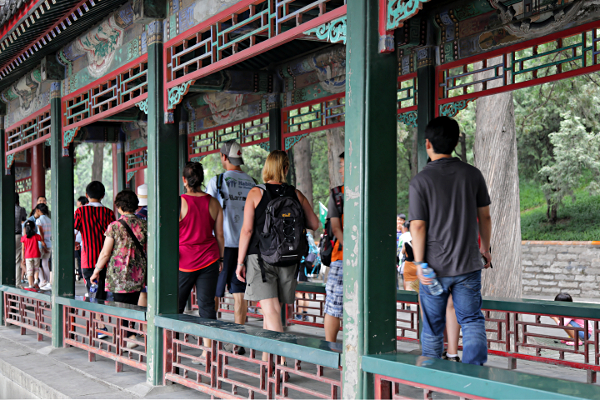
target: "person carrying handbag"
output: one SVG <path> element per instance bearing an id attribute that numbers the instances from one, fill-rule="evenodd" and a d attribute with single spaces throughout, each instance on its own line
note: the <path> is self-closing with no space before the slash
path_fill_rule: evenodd
<path id="1" fill-rule="evenodd" d="M 92 283 L 97 282 L 101 271 L 108 265 L 106 276 L 106 290 L 113 293 L 115 302 L 137 305 L 141 291 L 146 283 L 147 275 L 147 257 L 146 253 L 147 237 L 147 222 L 134 215 L 138 207 L 138 197 L 131 190 L 124 190 L 118 194 L 115 200 L 115 205 L 121 215 L 120 219 L 110 224 L 105 233 L 106 237 L 102 251 L 99 257 L 93 274 L 90 279 Z M 136 335 L 132 332 L 127 332 L 127 348 L 134 348 L 138 346 L 135 340 Z M 123 321 L 123 327 L 129 327 L 128 321 Z"/>

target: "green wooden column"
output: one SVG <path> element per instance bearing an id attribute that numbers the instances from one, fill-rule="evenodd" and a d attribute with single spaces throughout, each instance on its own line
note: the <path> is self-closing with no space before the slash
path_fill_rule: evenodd
<path id="1" fill-rule="evenodd" d="M 52 296 L 53 300 L 52 311 L 52 343 L 53 347 L 63 347 L 63 310 L 62 306 L 54 302 L 55 296 L 66 297 L 74 296 L 74 237 L 73 233 L 74 219 L 74 174 L 72 153 L 63 157 L 62 134 L 61 82 L 53 82 L 51 88 L 51 187 L 53 252 L 52 256 L 53 276 Z"/>
<path id="2" fill-rule="evenodd" d="M 3 144 L 0 148 L 1 165 L 0 172 L 1 176 L 0 181 L 0 285 L 15 285 L 16 281 L 15 270 L 16 265 L 15 260 L 15 216 L 14 212 L 15 198 L 15 181 L 13 172 L 14 168 L 7 168 L 5 150 Z M 4 322 L 3 294 L 0 291 L 0 324 Z M 4 116 L 0 114 L 0 127 L 3 127 Z M 4 129 L 0 129 L 0 137 L 4 138 Z"/>
<path id="3" fill-rule="evenodd" d="M 418 126 L 418 172 L 426 165 L 428 157 L 426 152 L 425 143 L 425 129 L 427 125 L 435 116 L 435 77 L 434 56 L 432 48 L 427 48 L 422 51 L 427 51 L 427 57 L 419 60 L 417 72 L 418 98 L 418 114 L 417 118 Z"/>
<path id="4" fill-rule="evenodd" d="M 183 174 L 184 167 L 188 160 L 188 141 L 187 130 L 188 114 L 186 110 L 181 106 L 178 111 L 180 112 L 179 127 L 179 159 L 179 177 L 181 177 Z M 179 185 L 180 189 L 179 193 L 184 195 L 185 191 L 182 180 L 179 178 Z"/>
<path id="5" fill-rule="evenodd" d="M 162 22 L 154 21 L 148 25 L 148 90 L 150 94 L 148 98 L 148 193 L 149 212 L 148 217 L 148 306 L 147 310 L 148 328 L 148 336 L 147 353 L 148 359 L 147 380 L 153 385 L 163 385 L 163 346 L 162 329 L 154 326 L 154 316 L 161 314 L 177 314 L 178 274 L 178 222 L 179 166 L 177 161 L 179 152 L 178 124 L 165 124 L 163 81 L 163 47 Z"/>
<path id="6" fill-rule="evenodd" d="M 124 143 L 120 141 L 116 143 L 116 161 L 117 183 L 117 188 L 118 192 L 113 195 L 116 197 L 117 193 L 123 191 L 127 187 L 126 182 L 126 172 Z"/>
<path id="7" fill-rule="evenodd" d="M 344 317 L 343 398 L 373 398 L 373 383 L 360 368 L 362 355 L 392 352 L 396 350 L 396 290 L 394 265 L 396 252 L 395 231 L 396 199 L 396 169 L 397 111 L 396 100 L 397 62 L 394 54 L 379 54 L 378 49 L 378 2 L 370 0 L 353 0 L 348 2 L 347 23 L 347 67 L 346 100 L 345 155 L 344 261 Z"/>

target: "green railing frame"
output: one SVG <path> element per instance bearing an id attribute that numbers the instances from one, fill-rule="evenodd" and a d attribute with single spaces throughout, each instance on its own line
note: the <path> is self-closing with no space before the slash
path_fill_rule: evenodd
<path id="1" fill-rule="evenodd" d="M 232 343 L 236 345 L 303 361 L 338 370 L 341 366 L 342 345 L 338 343 L 330 343 L 316 338 L 296 337 L 289 334 L 265 330 L 260 328 L 215 320 L 210 320 L 191 315 L 181 314 L 155 316 L 155 322 L 156 326 L 176 332 L 184 333 L 214 340 Z"/>
<path id="2" fill-rule="evenodd" d="M 558 302 L 545 300 L 529 299 L 508 299 L 502 298 L 484 297 L 482 308 L 488 310 L 493 310 L 511 312 L 560 316 L 594 319 L 600 319 L 600 304 L 588 303 L 578 303 Z M 302 291 L 326 294 L 325 285 L 317 283 L 298 283 L 297 287 L 297 291 Z M 418 293 L 412 291 L 398 290 L 396 296 L 396 300 L 400 301 L 419 303 Z"/>
<path id="3" fill-rule="evenodd" d="M 22 289 L 14 286 L 8 285 L 0 285 L 0 292 L 4 292 L 16 294 L 32 298 L 46 302 L 52 304 L 52 299 L 51 295 L 43 293 L 34 292 Z"/>
<path id="4" fill-rule="evenodd" d="M 409 354 L 388 354 L 362 356 L 362 368 L 365 372 L 414 383 L 474 396 L 499 399 L 542 399 L 546 400 L 555 399 L 600 399 L 600 390 L 599 386 L 530 374 L 511 370 L 466 364 L 436 359 L 426 358 Z"/>
<path id="5" fill-rule="evenodd" d="M 66 297 L 54 296 L 55 303 L 62 305 L 99 313 L 106 314 L 127 319 L 132 319 L 140 321 L 146 321 L 146 308 L 135 305 L 100 300 L 96 303 L 94 302 L 84 301 L 82 296 Z"/>

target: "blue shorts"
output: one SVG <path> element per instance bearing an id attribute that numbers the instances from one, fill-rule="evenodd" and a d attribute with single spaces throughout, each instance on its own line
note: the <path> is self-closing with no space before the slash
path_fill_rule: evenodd
<path id="1" fill-rule="evenodd" d="M 326 286 L 326 298 L 324 312 L 325 313 L 337 318 L 343 318 L 343 260 L 339 260 L 331 263 Z"/>

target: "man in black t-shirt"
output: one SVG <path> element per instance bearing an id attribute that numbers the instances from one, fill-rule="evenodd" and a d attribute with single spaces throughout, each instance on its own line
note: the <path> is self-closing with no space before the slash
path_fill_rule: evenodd
<path id="1" fill-rule="evenodd" d="M 487 361 L 487 347 L 484 316 L 481 311 L 481 269 L 491 266 L 490 243 L 492 228 L 489 206 L 491 202 L 483 176 L 478 169 L 451 156 L 458 142 L 460 129 L 457 122 L 447 117 L 439 117 L 430 122 L 425 130 L 426 148 L 431 161 L 411 182 L 409 192 L 409 214 L 414 256 L 420 283 L 420 299 L 423 313 L 422 356 L 441 358 L 443 349 L 443 336 L 448 295 L 452 295 L 458 321 L 463 331 L 463 362 L 480 365 Z M 425 261 L 435 272 L 444 291 L 439 295 L 432 295 L 429 288 L 432 280 L 424 277 L 420 265 Z M 481 235 L 481 245 L 478 249 L 478 235 Z M 486 260 L 484 265 L 482 257 Z"/>

